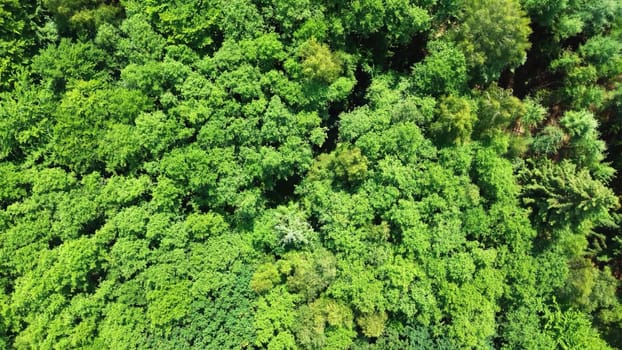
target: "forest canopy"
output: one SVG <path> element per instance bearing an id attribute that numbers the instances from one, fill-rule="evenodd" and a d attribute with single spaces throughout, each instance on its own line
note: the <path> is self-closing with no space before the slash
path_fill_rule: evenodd
<path id="1" fill-rule="evenodd" d="M 622 2 L 611 0 L 119 0 L 0 0 L 0 349 L 622 349 L 622 245 L 620 205 L 622 173 Z"/>

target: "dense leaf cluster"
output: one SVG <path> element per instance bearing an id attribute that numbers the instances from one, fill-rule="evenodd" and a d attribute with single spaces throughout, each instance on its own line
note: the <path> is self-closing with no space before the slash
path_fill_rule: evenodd
<path id="1" fill-rule="evenodd" d="M 0 348 L 26 349 L 609 349 L 622 347 L 622 307 L 619 290 L 622 273 L 622 239 L 618 230 L 622 131 L 622 3 L 609 0 L 341 0 L 120 0 L 0 0 Z"/>

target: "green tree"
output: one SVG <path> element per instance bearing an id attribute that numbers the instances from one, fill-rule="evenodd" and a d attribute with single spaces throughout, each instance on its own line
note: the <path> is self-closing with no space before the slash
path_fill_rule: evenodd
<path id="1" fill-rule="evenodd" d="M 621 6 L 617 1 L 447 0 L 350 0 L 344 1 L 202 0 L 45 0 L 38 2 L 0 1 L 0 348 L 83 349 L 461 349 L 620 348 L 622 309 L 619 298 L 620 252 L 617 231 L 619 148 L 616 135 L 620 134 Z"/>
<path id="2" fill-rule="evenodd" d="M 430 128 L 432 132 L 441 142 L 451 144 L 463 144 L 469 142 L 471 138 L 471 134 L 478 117 L 474 112 L 474 108 L 470 100 L 463 98 L 450 95 L 442 100 L 439 105 L 437 120 L 431 124 Z"/>
<path id="3" fill-rule="evenodd" d="M 47 10 L 51 13 L 61 34 L 69 36 L 74 33 L 81 35 L 84 34 L 93 35 L 99 25 L 108 22 L 113 22 L 122 16 L 123 10 L 116 3 L 102 0 L 44 0 L 43 4 Z"/>
<path id="4" fill-rule="evenodd" d="M 464 53 L 473 81 L 486 83 L 496 80 L 504 69 L 514 69 L 526 61 L 526 52 L 530 45 L 528 38 L 531 31 L 529 24 L 529 19 L 521 8 L 519 2 L 515 0 L 497 0 L 475 1 L 464 1 L 464 6 L 458 17 L 460 24 L 449 33 L 450 37 Z"/>
<path id="5" fill-rule="evenodd" d="M 325 44 L 319 43 L 313 39 L 302 45 L 299 55 L 302 57 L 302 74 L 309 78 L 328 83 L 334 82 L 342 72 L 341 61 L 335 54 L 330 51 L 329 47 Z"/>
<path id="6" fill-rule="evenodd" d="M 467 68 L 464 53 L 457 49 L 450 43 L 439 41 L 432 41 L 428 43 L 429 53 L 423 61 L 414 65 L 412 69 L 412 73 L 415 89 L 422 94 L 429 94 L 435 96 L 440 96 L 446 94 L 459 94 L 465 90 L 467 81 Z"/>
<path id="7" fill-rule="evenodd" d="M 109 145 L 103 141 L 106 137 L 106 130 L 110 136 L 111 132 L 118 133 L 122 125 L 113 126 L 112 121 L 130 123 L 143 110 L 147 108 L 147 99 L 140 91 L 125 89 L 106 89 L 106 84 L 100 80 L 78 81 L 73 88 L 65 95 L 56 112 L 56 123 L 54 130 L 52 145 L 52 161 L 56 164 L 67 166 L 75 171 L 80 172 L 99 168 L 104 158 L 108 158 L 109 168 L 114 169 L 127 166 L 137 151 L 132 143 L 128 144 L 127 154 L 121 154 L 106 149 Z M 132 140 L 131 129 L 125 136 L 120 142 L 127 142 Z M 118 142 L 109 138 L 104 141 L 113 142 Z M 98 148 L 103 157 L 98 157 Z M 118 156 L 123 157 L 119 159 L 109 159 Z"/>
<path id="8" fill-rule="evenodd" d="M 576 165 L 568 161 L 564 161 L 558 165 L 548 161 L 544 161 L 531 169 L 525 169 L 522 176 L 525 182 L 522 191 L 526 205 L 533 206 L 533 213 L 538 223 L 544 228 L 562 228 L 568 225 L 575 230 L 585 224 L 590 226 L 595 225 L 610 225 L 614 224 L 610 211 L 618 206 L 618 200 L 609 188 L 599 181 L 592 178 L 587 170 L 577 169 Z"/>
<path id="9" fill-rule="evenodd" d="M 9 89 L 17 78 L 16 73 L 20 70 L 20 66 L 27 64 L 27 60 L 36 52 L 37 44 L 36 35 L 37 23 L 39 19 L 36 13 L 36 5 L 33 3 L 24 3 L 17 0 L 3 0 L 0 4 L 0 58 L 0 87 L 0 91 Z"/>

